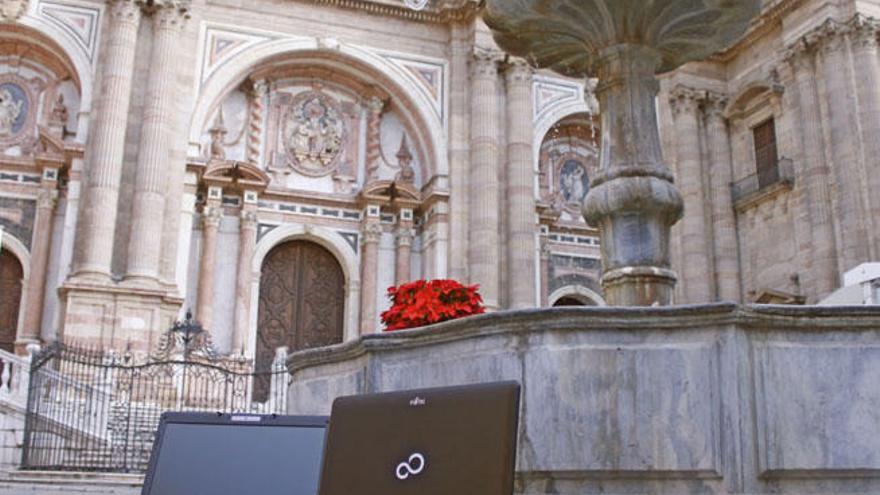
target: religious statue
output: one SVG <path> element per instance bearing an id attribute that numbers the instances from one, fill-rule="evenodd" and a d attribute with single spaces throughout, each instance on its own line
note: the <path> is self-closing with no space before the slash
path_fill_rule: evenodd
<path id="1" fill-rule="evenodd" d="M 321 95 L 311 94 L 303 101 L 299 105 L 295 105 L 288 114 L 286 147 L 293 160 L 295 167 L 311 175 L 328 173 L 332 170 L 332 166 L 343 146 L 343 125 L 337 111 L 327 99 Z"/>
<path id="2" fill-rule="evenodd" d="M 51 128 L 56 130 L 60 135 L 63 138 L 66 131 L 66 125 L 68 120 L 69 114 L 68 108 L 64 102 L 64 98 L 63 94 L 59 94 L 52 108 L 49 123 Z"/>
<path id="3" fill-rule="evenodd" d="M 567 203 L 581 203 L 586 195 L 588 187 L 585 168 L 577 160 L 568 160 L 562 167 L 560 173 L 560 188 L 564 198 Z"/>
<path id="4" fill-rule="evenodd" d="M 9 89 L 2 89 L 0 92 L 0 137 L 6 137 L 11 136 L 14 132 L 14 125 L 21 113 L 24 104 L 24 100 L 15 100 L 12 93 Z"/>

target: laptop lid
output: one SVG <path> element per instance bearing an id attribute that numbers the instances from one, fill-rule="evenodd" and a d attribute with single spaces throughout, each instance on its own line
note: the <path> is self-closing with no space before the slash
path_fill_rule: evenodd
<path id="1" fill-rule="evenodd" d="M 301 417 L 268 415 L 183 413 L 164 413 L 161 418 L 141 495 L 189 495 L 200 494 L 223 495 L 316 495 L 326 435 L 327 417 Z"/>
<path id="2" fill-rule="evenodd" d="M 320 495 L 382 494 L 389 495 L 511 495 L 513 487 L 520 386 L 514 382 L 431 389 L 339 398 L 333 405 L 319 492 Z"/>

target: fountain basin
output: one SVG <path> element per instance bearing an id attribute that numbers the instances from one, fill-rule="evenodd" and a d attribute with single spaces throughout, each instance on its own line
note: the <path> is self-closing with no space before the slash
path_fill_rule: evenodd
<path id="1" fill-rule="evenodd" d="M 807 493 L 821 488 L 826 493 L 880 493 L 880 308 L 750 307 L 721 304 L 664 308 L 574 308 L 496 313 L 405 332 L 370 336 L 338 346 L 295 353 L 290 358 L 289 413 L 294 414 L 328 414 L 334 398 L 344 395 L 513 379 L 523 383 L 517 493 L 732 493 Z"/>

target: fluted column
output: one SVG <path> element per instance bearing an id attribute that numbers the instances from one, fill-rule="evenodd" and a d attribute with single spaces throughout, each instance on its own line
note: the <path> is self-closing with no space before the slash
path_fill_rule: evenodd
<path id="1" fill-rule="evenodd" d="M 377 325 L 377 281 L 378 259 L 378 244 L 383 230 L 378 219 L 368 219 L 367 223 L 363 226 L 361 248 L 361 320 L 360 329 L 361 335 L 375 333 Z"/>
<path id="2" fill-rule="evenodd" d="M 533 116 L 532 83 L 533 70 L 524 60 L 514 59 L 505 66 L 507 123 L 507 150 L 508 164 L 506 193 L 508 204 L 508 228 L 507 251 L 509 304 L 511 309 L 520 309 L 534 307 L 536 303 L 535 258 L 535 244 L 536 222 L 532 139 L 534 135 Z"/>
<path id="3" fill-rule="evenodd" d="M 222 216 L 222 207 L 218 204 L 204 206 L 203 215 L 202 250 L 200 258 L 196 317 L 206 330 L 212 330 L 213 316 L 213 301 L 216 260 L 216 245 L 218 232 Z"/>
<path id="4" fill-rule="evenodd" d="M 396 239 L 395 267 L 396 283 L 398 286 L 411 280 L 411 250 L 414 234 L 412 223 L 412 210 L 403 209 L 400 215 L 397 229 L 395 233 Z M 408 220 L 403 218 L 405 212 L 408 212 Z"/>
<path id="5" fill-rule="evenodd" d="M 866 228 L 870 242 L 869 246 L 869 256 L 871 260 L 880 259 L 880 196 L 880 141 L 880 68 L 877 34 L 879 25 L 875 19 L 868 19 L 860 15 L 854 18 L 849 24 L 859 106 L 858 114 L 861 128 L 861 141 L 864 147 L 865 162 L 860 176 L 864 178 L 862 192 L 868 192 L 865 199 L 867 216 L 865 215 Z"/>
<path id="6" fill-rule="evenodd" d="M 167 185 L 168 165 L 170 161 L 170 140 L 174 116 L 174 82 L 176 74 L 175 57 L 180 32 L 186 17 L 186 9 L 179 1 L 165 0 L 161 2 L 154 2 L 153 23 L 153 42 L 140 140 L 132 215 L 131 234 L 129 238 L 126 277 L 155 281 L 159 274 L 162 234 L 165 206 L 165 189 Z"/>
<path id="7" fill-rule="evenodd" d="M 106 281 L 110 279 L 124 148 L 132 83 L 134 61 L 138 29 L 141 17 L 140 6 L 133 0 L 110 0 L 108 31 L 103 49 L 106 54 L 102 66 L 101 83 L 95 107 L 93 125 L 86 154 L 87 173 L 75 254 L 74 275 L 92 275 Z"/>
<path id="8" fill-rule="evenodd" d="M 385 101 L 378 97 L 374 96 L 367 101 L 368 114 L 367 123 L 366 150 L 366 182 L 378 179 L 378 171 L 381 159 L 381 118 L 385 105 Z"/>
<path id="9" fill-rule="evenodd" d="M 835 175 L 837 205 L 838 209 L 837 214 L 840 219 L 840 230 L 841 248 L 838 254 L 842 263 L 840 267 L 843 271 L 850 269 L 868 260 L 868 243 L 860 191 L 860 162 L 858 154 L 855 120 L 856 108 L 851 104 L 853 90 L 848 77 L 849 64 L 845 37 L 842 29 L 836 23 L 826 23 L 814 39 L 818 46 L 818 51 L 821 61 L 821 76 L 825 84 L 824 95 L 827 101 L 832 169 Z"/>
<path id="10" fill-rule="evenodd" d="M 801 140 L 803 167 L 797 168 L 802 171 L 797 179 L 805 190 L 811 223 L 811 258 L 810 281 L 814 293 L 821 296 L 829 294 L 838 286 L 839 274 L 837 267 L 837 246 L 831 206 L 831 196 L 829 188 L 830 179 L 825 157 L 825 148 L 815 71 L 813 65 L 813 54 L 802 40 L 787 52 L 786 59 L 792 67 L 798 96 L 799 127 Z"/>
<path id="11" fill-rule="evenodd" d="M 30 271 L 30 276 L 27 287 L 27 304 L 24 314 L 24 323 L 21 334 L 16 337 L 16 348 L 22 350 L 30 343 L 38 341 L 40 334 L 44 300 L 46 279 L 52 236 L 52 221 L 57 201 L 58 193 L 56 189 L 56 181 L 44 180 L 38 196 L 33 228 L 35 233 L 31 250 Z"/>
<path id="12" fill-rule="evenodd" d="M 708 230 L 705 220 L 704 209 L 706 205 L 703 187 L 703 174 L 700 156 L 699 129 L 699 100 L 704 94 L 685 87 L 676 87 L 671 94 L 671 102 L 675 115 L 676 150 L 678 175 L 676 179 L 684 204 L 685 212 L 682 222 L 683 250 L 683 263 L 681 271 L 684 284 L 685 303 L 704 303 L 714 300 L 713 273 L 709 257 L 709 248 L 706 234 Z"/>
<path id="13" fill-rule="evenodd" d="M 244 353 L 248 337 L 250 317 L 250 305 L 252 278 L 252 264 L 256 243 L 258 220 L 255 208 L 245 208 L 241 213 L 239 232 L 239 252 L 237 264 L 237 272 L 235 298 L 235 320 L 232 347 L 232 351 Z"/>
<path id="14" fill-rule="evenodd" d="M 501 125 L 497 98 L 498 54 L 477 52 L 471 60 L 471 130 L 470 219 L 469 244 L 470 282 L 480 285 L 485 305 L 491 309 L 498 309 L 500 300 L 499 281 L 499 234 L 498 230 L 499 212 L 499 148 L 497 132 Z"/>
<path id="15" fill-rule="evenodd" d="M 727 124 L 723 113 L 728 99 L 722 95 L 710 93 L 706 101 L 706 121 L 711 163 L 709 167 L 710 177 L 713 237 L 715 241 L 715 275 L 719 300 L 741 302 L 739 258 L 735 215 L 730 187 L 732 180 L 732 170 L 731 151 Z"/>
<path id="16" fill-rule="evenodd" d="M 468 279 L 468 220 L 470 156 L 470 105 L 469 70 L 468 63 L 472 46 L 470 23 L 462 22 L 451 25 L 449 104 L 450 108 L 449 123 L 449 181 L 450 185 L 449 210 L 449 223 L 450 237 L 448 258 L 450 278 L 464 282 Z"/>

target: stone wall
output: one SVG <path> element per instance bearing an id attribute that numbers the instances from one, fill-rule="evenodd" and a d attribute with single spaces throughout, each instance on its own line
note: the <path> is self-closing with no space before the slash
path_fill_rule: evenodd
<path id="1" fill-rule="evenodd" d="M 288 362 L 292 377 L 289 407 L 290 414 L 328 414 L 333 399 L 341 395 L 514 379 L 523 383 L 523 395 L 518 457 L 518 493 L 866 493 L 880 490 L 880 310 L 865 308 L 802 308 L 713 305 L 632 311 L 609 308 L 584 308 L 492 314 L 411 332 L 370 336 L 336 347 L 293 354 Z"/>

